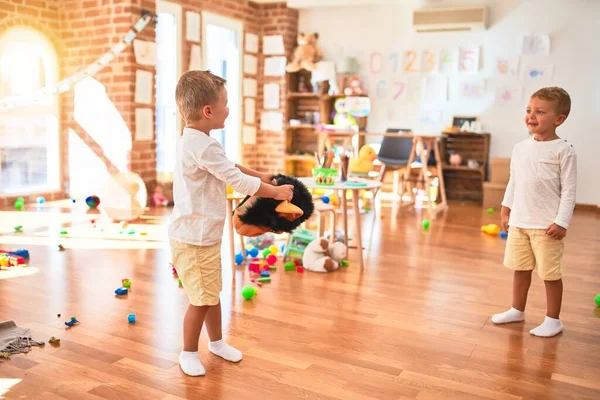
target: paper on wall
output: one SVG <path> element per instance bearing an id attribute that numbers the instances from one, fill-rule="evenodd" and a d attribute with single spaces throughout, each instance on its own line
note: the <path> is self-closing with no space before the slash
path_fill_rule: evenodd
<path id="1" fill-rule="evenodd" d="M 250 55 L 246 54 L 245 56 L 244 54 L 244 64 L 243 69 L 245 74 L 257 75 L 257 57 Z"/>
<path id="2" fill-rule="evenodd" d="M 280 103 L 280 85 L 276 83 L 268 83 L 263 86 L 264 98 L 264 109 L 279 109 Z"/>
<path id="3" fill-rule="evenodd" d="M 550 54 L 550 50 L 551 44 L 549 35 L 534 34 L 523 35 L 520 44 L 520 53 L 524 55 L 546 55 Z"/>
<path id="4" fill-rule="evenodd" d="M 135 141 L 150 141 L 154 139 L 154 131 L 153 110 L 150 108 L 136 108 L 135 113 Z"/>
<path id="5" fill-rule="evenodd" d="M 282 35 L 268 35 L 263 37 L 263 53 L 266 55 L 280 55 L 285 54 L 284 43 Z"/>
<path id="6" fill-rule="evenodd" d="M 285 75 L 286 61 L 287 63 L 286 57 L 265 57 L 264 74 L 266 76 L 281 76 Z"/>
<path id="7" fill-rule="evenodd" d="M 245 51 L 251 53 L 258 53 L 258 35 L 250 33 L 246 33 L 245 36 Z"/>
<path id="8" fill-rule="evenodd" d="M 244 78 L 243 83 L 243 96 L 248 97 L 256 97 L 257 95 L 257 83 L 256 79 L 246 78 Z"/>
<path id="9" fill-rule="evenodd" d="M 460 72 L 470 73 L 474 73 L 478 72 L 479 68 L 480 54 L 480 47 L 472 47 L 464 48 L 460 48 L 459 67 Z"/>
<path id="10" fill-rule="evenodd" d="M 459 89 L 461 97 L 466 98 L 480 98 L 485 96 L 485 80 L 461 80 Z"/>
<path id="11" fill-rule="evenodd" d="M 255 108 L 256 100 L 253 98 L 245 98 L 244 101 L 244 123 L 250 124 L 254 124 L 256 122 L 255 118 L 256 106 Z"/>
<path id="12" fill-rule="evenodd" d="M 135 91 L 134 102 L 140 104 L 152 104 L 153 72 L 138 69 L 136 72 Z"/>
<path id="13" fill-rule="evenodd" d="M 242 140 L 243 144 L 250 144 L 248 145 L 256 144 L 256 127 L 252 126 L 244 125 L 242 129 Z"/>
<path id="14" fill-rule="evenodd" d="M 261 118 L 260 129 L 266 131 L 278 132 L 283 130 L 283 114 L 280 112 L 270 111 L 266 111 L 261 113 Z"/>
<path id="15" fill-rule="evenodd" d="M 525 70 L 525 78 L 529 80 L 540 80 L 549 81 L 552 79 L 554 71 L 554 64 L 548 64 L 546 65 L 528 65 Z"/>
<path id="16" fill-rule="evenodd" d="M 514 56 L 512 57 L 498 57 L 496 60 L 496 72 L 501 75 L 517 75 L 519 68 L 519 56 Z"/>
<path id="17" fill-rule="evenodd" d="M 148 41 L 140 40 L 134 40 L 133 44 L 134 46 L 134 55 L 137 63 L 143 65 L 152 66 L 156 66 L 156 43 Z"/>
<path id="18" fill-rule="evenodd" d="M 499 105 L 515 104 L 519 104 L 522 96 L 522 86 L 513 86 L 503 85 L 496 88 L 495 95 L 495 103 Z"/>
<path id="19" fill-rule="evenodd" d="M 458 48 L 452 48 L 450 49 L 443 49 L 440 51 L 439 62 L 439 72 L 443 74 L 452 74 L 457 72 L 458 68 L 458 59 L 459 61 L 458 52 Z"/>
<path id="20" fill-rule="evenodd" d="M 200 14 L 196 12 L 186 11 L 186 40 L 194 42 L 200 42 Z"/>
<path id="21" fill-rule="evenodd" d="M 448 80 L 446 76 L 428 76 L 427 79 L 425 95 L 425 100 L 429 103 L 442 103 L 448 101 Z"/>
<path id="22" fill-rule="evenodd" d="M 198 45 L 194 44 L 191 46 L 190 55 L 190 61 L 189 70 L 201 70 L 202 68 L 202 62 L 201 47 Z"/>

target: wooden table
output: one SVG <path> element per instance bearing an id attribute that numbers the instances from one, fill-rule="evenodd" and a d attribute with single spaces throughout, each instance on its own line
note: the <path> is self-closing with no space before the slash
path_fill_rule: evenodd
<path id="1" fill-rule="evenodd" d="M 342 209 L 344 228 L 345 245 L 348 249 L 348 215 L 346 195 L 347 191 L 351 191 L 352 195 L 356 235 L 356 247 L 358 250 L 360 268 L 363 269 L 364 265 L 361 226 L 361 221 L 359 205 L 359 190 L 370 190 L 378 188 L 381 186 L 381 182 L 365 179 L 354 179 L 351 181 L 358 181 L 365 184 L 362 186 L 355 186 L 347 184 L 347 182 L 336 181 L 334 185 L 329 186 L 319 185 L 315 183 L 314 178 L 310 177 L 311 178 L 297 178 L 310 189 L 320 189 L 337 190 L 342 192 L 341 201 L 342 199 Z"/>

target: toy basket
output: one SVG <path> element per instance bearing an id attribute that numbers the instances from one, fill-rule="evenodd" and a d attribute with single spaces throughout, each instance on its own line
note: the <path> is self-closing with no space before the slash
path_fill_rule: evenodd
<path id="1" fill-rule="evenodd" d="M 315 168 L 311 171 L 316 184 L 323 186 L 334 186 L 337 174 L 337 170 L 332 168 Z"/>

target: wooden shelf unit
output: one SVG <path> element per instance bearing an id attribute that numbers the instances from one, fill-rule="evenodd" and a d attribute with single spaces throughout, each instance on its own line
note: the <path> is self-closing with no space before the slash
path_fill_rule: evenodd
<path id="1" fill-rule="evenodd" d="M 316 165 L 314 153 L 318 151 L 319 143 L 319 136 L 316 128 L 319 123 L 330 124 L 332 120 L 333 105 L 335 98 L 327 94 L 328 90 L 328 83 L 322 83 L 323 86 L 319 92 L 300 92 L 302 84 L 310 91 L 311 72 L 304 70 L 294 73 L 286 73 L 287 84 L 286 111 L 288 122 L 285 128 L 286 153 L 285 158 L 285 173 L 299 177 L 306 176 L 312 176 L 312 170 Z M 302 122 L 298 125 L 289 125 L 289 119 L 296 119 Z"/>
<path id="2" fill-rule="evenodd" d="M 488 133 L 443 133 L 441 144 L 441 156 L 443 164 L 444 178 L 446 187 L 447 197 L 450 200 L 473 201 L 481 204 L 483 197 L 483 184 L 486 179 L 488 166 L 491 135 Z M 449 156 L 454 153 L 460 154 L 463 163 L 459 166 L 454 166 L 449 164 Z M 479 168 L 470 168 L 466 165 L 469 159 L 474 159 L 479 163 Z"/>

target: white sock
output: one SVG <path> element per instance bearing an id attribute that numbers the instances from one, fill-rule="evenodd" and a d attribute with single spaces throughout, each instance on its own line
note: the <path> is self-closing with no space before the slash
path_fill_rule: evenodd
<path id="1" fill-rule="evenodd" d="M 525 316 L 524 312 L 518 310 L 512 307 L 508 311 L 501 313 L 493 315 L 491 319 L 494 324 L 503 324 L 515 322 L 520 322 L 524 320 Z"/>
<path id="2" fill-rule="evenodd" d="M 199 358 L 198 350 L 195 352 L 181 351 L 179 358 L 179 363 L 181 368 L 185 374 L 192 376 L 201 376 L 205 375 L 205 369 Z"/>
<path id="3" fill-rule="evenodd" d="M 214 354 L 223 358 L 228 361 L 234 362 L 238 362 L 242 360 L 242 352 L 234 348 L 226 343 L 222 339 L 217 341 L 211 342 L 209 344 L 209 350 Z"/>
<path id="4" fill-rule="evenodd" d="M 534 329 L 530 330 L 530 334 L 541 337 L 551 337 L 556 335 L 563 331 L 563 325 L 560 319 L 556 319 L 546 316 L 544 322 L 540 325 Z"/>

